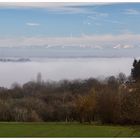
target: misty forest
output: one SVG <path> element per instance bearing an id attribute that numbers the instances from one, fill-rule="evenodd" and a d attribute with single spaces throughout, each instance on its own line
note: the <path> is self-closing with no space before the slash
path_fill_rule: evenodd
<path id="1" fill-rule="evenodd" d="M 94 78 L 91 78 L 83 80 L 62 80 L 58 82 L 44 82 L 40 73 L 37 76 L 37 81 L 30 81 L 26 83 L 21 86 L 18 84 L 13 84 L 12 88 L 8 88 L 0 87 L 0 121 L 32 122 L 71 122 L 90 123 L 94 122 L 98 123 L 125 124 L 140 124 L 140 60 L 135 59 L 133 63 L 133 67 L 131 70 L 131 74 L 128 78 L 122 73 L 118 74 L 118 76 L 112 76 L 108 77 L 103 80 L 99 80 Z"/>

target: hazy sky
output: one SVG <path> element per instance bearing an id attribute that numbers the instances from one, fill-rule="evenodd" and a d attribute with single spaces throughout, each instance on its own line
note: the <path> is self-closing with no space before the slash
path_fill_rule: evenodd
<path id="1" fill-rule="evenodd" d="M 139 49 L 140 39 L 140 3 L 0 3 L 0 47 L 13 47 L 44 46 L 46 47 L 57 46 L 57 45 L 62 47 L 69 46 L 78 46 L 83 48 L 90 47 L 97 49 L 103 49 L 107 48 L 116 49 Z"/>

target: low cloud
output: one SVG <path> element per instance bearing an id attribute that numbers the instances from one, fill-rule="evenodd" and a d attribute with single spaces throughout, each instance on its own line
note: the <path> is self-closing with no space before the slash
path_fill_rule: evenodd
<path id="1" fill-rule="evenodd" d="M 41 24 L 37 23 L 29 22 L 25 24 L 28 26 L 39 26 Z"/>
<path id="2" fill-rule="evenodd" d="M 140 10 L 132 9 L 126 9 L 124 13 L 124 14 L 131 15 L 140 15 Z"/>
<path id="3" fill-rule="evenodd" d="M 94 2 L 11 2 L 13 3 L 7 2 L 8 3 L 4 2 L 2 3 L 0 3 L 0 7 L 13 8 L 15 9 L 20 8 L 20 9 L 23 8 L 42 8 L 47 10 L 51 12 L 54 12 L 58 14 L 68 13 L 73 14 L 77 13 L 78 14 L 94 14 L 98 16 L 108 16 L 108 14 L 106 13 L 98 13 L 91 9 L 87 8 L 87 6 L 91 6 L 92 4 L 93 8 L 95 5 L 95 7 L 104 5 L 108 5 L 111 3 L 98 2 L 100 3 Z"/>
<path id="4" fill-rule="evenodd" d="M 15 8 L 18 7 L 23 8 L 21 7 L 25 8 L 29 7 L 38 8 L 52 8 L 61 7 L 76 6 L 76 7 L 79 6 L 96 5 L 95 6 L 105 5 L 109 5 L 113 3 L 105 2 L 75 2 L 77 1 L 71 2 L 38 2 L 40 1 L 36 2 L 31 2 L 27 1 L 29 2 L 4 2 L 0 3 L 0 6 L 3 7 L 11 7 Z"/>
<path id="5" fill-rule="evenodd" d="M 99 13 L 94 14 L 97 16 L 88 16 L 86 17 L 90 20 L 93 20 L 94 22 L 99 19 L 98 18 L 100 15 L 102 17 L 102 21 L 107 22 L 113 24 L 118 24 L 123 25 L 125 23 L 115 20 L 110 20 L 103 17 L 108 17 L 110 15 L 107 13 L 103 13 L 105 14 Z"/>

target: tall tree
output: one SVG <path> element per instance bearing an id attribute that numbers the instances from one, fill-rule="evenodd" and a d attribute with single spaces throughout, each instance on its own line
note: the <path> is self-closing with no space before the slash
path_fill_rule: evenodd
<path id="1" fill-rule="evenodd" d="M 139 81 L 140 79 L 140 59 L 139 61 L 135 59 L 134 58 L 133 67 L 131 71 L 131 75 L 134 80 Z"/>

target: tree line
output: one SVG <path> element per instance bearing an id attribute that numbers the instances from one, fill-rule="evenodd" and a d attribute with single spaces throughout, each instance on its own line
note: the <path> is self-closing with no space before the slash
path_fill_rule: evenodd
<path id="1" fill-rule="evenodd" d="M 42 82 L 40 73 L 37 77 L 37 81 L 32 81 L 28 82 L 21 86 L 17 84 L 13 85 L 13 87 L 9 89 L 1 87 L 0 90 L 0 121 L 40 122 L 55 121 L 61 121 L 70 122 L 77 121 L 81 123 L 87 123 L 98 122 L 103 123 L 126 124 L 140 124 L 140 81 L 139 83 L 140 67 L 137 65 L 140 65 L 140 61 L 134 60 L 133 67 L 131 71 L 131 77 L 126 77 L 122 72 L 117 76 L 110 76 L 103 80 L 99 80 L 94 78 L 91 78 L 83 80 L 64 80 L 57 82 Z"/>

